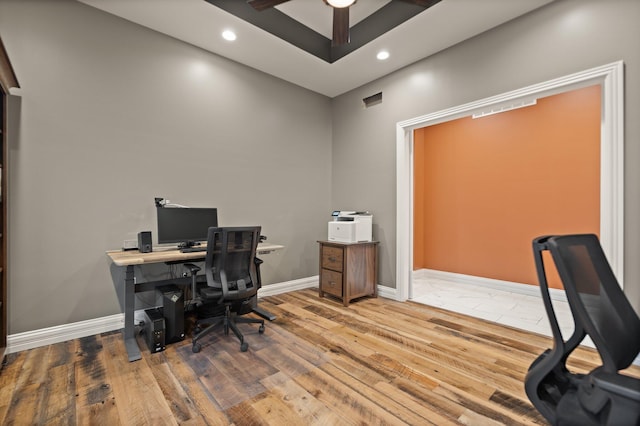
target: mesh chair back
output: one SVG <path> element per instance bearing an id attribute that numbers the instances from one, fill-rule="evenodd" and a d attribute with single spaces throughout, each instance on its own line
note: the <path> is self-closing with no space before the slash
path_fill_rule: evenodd
<path id="1" fill-rule="evenodd" d="M 628 367 L 633 361 L 640 350 L 640 320 L 624 294 L 617 281 L 596 236 L 592 234 L 556 236 L 548 240 L 549 247 L 566 292 L 575 320 L 579 321 L 593 341 L 602 359 L 605 371 L 614 372 Z"/>
<path id="2" fill-rule="evenodd" d="M 256 295 L 258 287 L 258 280 L 256 275 L 255 256 L 258 240 L 260 235 L 261 227 L 257 226 L 249 227 L 222 227 L 210 228 L 208 234 L 208 247 L 205 263 L 208 286 L 222 288 L 224 300 L 239 300 L 248 299 Z"/>

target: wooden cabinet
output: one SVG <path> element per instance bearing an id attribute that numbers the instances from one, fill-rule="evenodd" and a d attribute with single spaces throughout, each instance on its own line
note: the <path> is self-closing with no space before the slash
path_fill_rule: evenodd
<path id="1" fill-rule="evenodd" d="M 19 87 L 18 83 L 8 58 L 1 39 L 0 40 L 0 224 L 0 334 L 0 360 L 4 358 L 7 344 L 8 325 L 7 320 L 7 223 L 7 154 L 8 154 L 6 129 L 7 125 L 7 110 L 8 102 L 7 97 L 10 88 Z"/>
<path id="2" fill-rule="evenodd" d="M 377 296 L 377 248 L 378 242 L 343 243 L 330 241 L 318 241 L 320 250 L 319 259 L 320 280 L 319 285 L 319 296 L 323 298 L 326 293 L 341 299 L 345 307 L 354 299 L 366 296 Z"/>

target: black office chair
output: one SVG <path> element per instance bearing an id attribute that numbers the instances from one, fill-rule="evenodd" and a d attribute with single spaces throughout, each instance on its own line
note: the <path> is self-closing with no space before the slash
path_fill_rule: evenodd
<path id="1" fill-rule="evenodd" d="M 622 291 L 609 265 L 596 235 L 583 235 L 550 236 L 540 237 L 533 241 L 534 258 L 543 299 L 553 334 L 553 348 L 547 350 L 532 363 L 525 379 L 525 391 L 536 409 L 553 425 L 640 425 L 640 379 L 618 373 L 632 363 L 640 351 L 640 320 Z M 568 341 L 564 341 L 553 309 L 545 272 L 543 256 L 544 251 L 550 252 L 564 287 L 574 320 L 574 332 Z M 602 360 L 602 365 L 586 374 L 571 373 L 566 366 L 567 358 L 587 335 L 592 339 Z"/>
<path id="2" fill-rule="evenodd" d="M 197 290 L 201 304 L 216 303 L 224 306 L 224 314 L 217 316 L 197 320 L 192 341 L 192 350 L 196 353 L 201 350 L 200 339 L 209 333 L 217 326 L 222 324 L 226 335 L 230 328 L 240 341 L 240 347 L 243 352 L 249 348 L 236 324 L 241 323 L 260 323 L 259 334 L 265 333 L 264 320 L 260 319 L 240 317 L 253 311 L 253 300 L 257 295 L 259 283 L 256 271 L 255 255 L 261 229 L 258 225 L 251 227 L 235 227 L 209 228 L 205 261 L 205 270 L 207 285 Z M 201 328 L 206 324 L 206 328 Z"/>

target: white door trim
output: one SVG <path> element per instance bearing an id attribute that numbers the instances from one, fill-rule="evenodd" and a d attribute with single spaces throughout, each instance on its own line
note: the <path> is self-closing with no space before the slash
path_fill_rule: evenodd
<path id="1" fill-rule="evenodd" d="M 612 63 L 466 104 L 396 123 L 397 183 L 396 254 L 396 298 L 403 301 L 409 298 L 413 253 L 413 133 L 415 129 L 448 121 L 470 115 L 481 110 L 506 104 L 511 104 L 519 100 L 542 97 L 596 84 L 600 84 L 602 88 L 601 158 L 600 204 L 601 208 L 600 238 L 603 249 L 619 282 L 623 286 L 624 193 L 624 65 L 622 61 Z"/>

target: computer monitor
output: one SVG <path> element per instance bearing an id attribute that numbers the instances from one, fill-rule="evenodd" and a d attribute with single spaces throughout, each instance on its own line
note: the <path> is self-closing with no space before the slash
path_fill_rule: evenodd
<path id="1" fill-rule="evenodd" d="M 158 244 L 166 244 L 177 243 L 179 247 L 190 247 L 202 241 L 207 241 L 208 227 L 218 227 L 217 208 L 189 208 L 157 207 L 157 218 L 158 240 Z"/>

